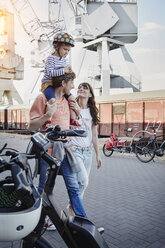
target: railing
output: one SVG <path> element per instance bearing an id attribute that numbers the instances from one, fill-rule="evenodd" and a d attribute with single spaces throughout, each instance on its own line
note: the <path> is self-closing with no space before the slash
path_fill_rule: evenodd
<path id="1" fill-rule="evenodd" d="M 137 0 L 108 0 L 108 2 L 120 2 L 133 3 L 137 3 Z"/>
<path id="2" fill-rule="evenodd" d="M 141 90 L 141 84 L 142 84 L 140 80 L 134 76 L 132 75 L 130 75 L 130 83 L 136 87 L 138 89 L 139 89 L 140 92 Z"/>
<path id="3" fill-rule="evenodd" d="M 116 2 L 129 3 L 136 3 L 138 1 L 136 0 L 108 0 L 108 2 Z"/>
<path id="4" fill-rule="evenodd" d="M 108 0 L 108 2 L 118 2 L 131 3 L 137 3 L 137 0 Z M 89 0 L 89 2 L 105 2 L 105 0 Z"/>
<path id="5" fill-rule="evenodd" d="M 137 0 L 110 0 L 107 2 L 120 2 L 133 3 L 137 3 Z"/>

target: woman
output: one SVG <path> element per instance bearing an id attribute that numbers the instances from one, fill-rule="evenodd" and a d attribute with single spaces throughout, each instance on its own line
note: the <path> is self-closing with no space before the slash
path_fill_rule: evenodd
<path id="1" fill-rule="evenodd" d="M 76 99 L 78 104 L 80 108 L 80 118 L 78 122 L 81 126 L 81 130 L 82 128 L 87 130 L 87 137 L 72 137 L 71 141 L 74 149 L 74 155 L 75 155 L 78 162 L 81 167 L 81 171 L 77 173 L 77 176 L 79 184 L 80 190 L 80 194 L 81 198 L 83 198 L 84 192 L 88 184 L 90 171 L 92 162 L 92 143 L 95 151 L 97 164 L 97 168 L 101 168 L 101 160 L 99 151 L 98 134 L 97 130 L 99 121 L 98 114 L 98 109 L 97 109 L 94 95 L 93 90 L 90 84 L 85 82 L 83 82 L 78 86 L 77 97 Z"/>

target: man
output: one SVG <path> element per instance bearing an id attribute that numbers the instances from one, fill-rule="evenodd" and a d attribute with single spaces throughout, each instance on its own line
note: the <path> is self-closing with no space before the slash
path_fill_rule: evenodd
<path id="1" fill-rule="evenodd" d="M 66 74 L 53 78 L 53 85 L 55 92 L 56 100 L 53 104 L 49 104 L 44 94 L 40 94 L 35 100 L 31 108 L 30 113 L 30 123 L 29 130 L 36 130 L 43 127 L 45 122 L 51 118 L 51 124 L 54 125 L 60 124 L 61 129 L 69 129 L 70 119 L 70 112 L 68 102 L 64 96 L 64 94 L 69 95 L 72 88 L 74 88 L 74 82 L 75 76 L 74 72 Z M 67 159 L 65 155 L 60 168 L 60 171 L 63 176 L 66 186 L 70 200 L 71 205 L 75 214 L 83 217 L 87 218 L 82 201 L 80 196 L 79 187 L 76 175 L 76 173 L 73 173 Z M 38 186 L 39 193 L 42 193 L 45 183 L 46 179 L 47 163 L 41 159 L 40 166 L 40 171 L 39 188 Z M 71 107 L 76 111 L 79 109 L 76 103 L 72 102 Z"/>

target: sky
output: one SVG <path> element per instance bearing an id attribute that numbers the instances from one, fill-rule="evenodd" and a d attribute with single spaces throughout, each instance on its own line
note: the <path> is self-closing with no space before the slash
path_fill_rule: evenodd
<path id="1" fill-rule="evenodd" d="M 150 90 L 165 89 L 165 17 L 164 13 L 165 9 L 165 1 L 161 0 L 138 0 L 138 40 L 133 44 L 128 47 L 134 61 L 135 62 L 142 77 L 142 91 Z"/>
<path id="2" fill-rule="evenodd" d="M 165 89 L 165 16 L 164 12 L 165 8 L 165 0 L 137 0 L 138 12 L 138 37 L 137 41 L 131 44 L 127 44 L 126 46 L 131 56 L 134 61 L 141 76 L 142 84 L 142 91 L 153 90 Z M 13 82 L 21 95 L 21 97 L 27 101 L 31 98 L 37 94 L 40 86 L 40 77 L 36 87 L 34 87 L 38 77 L 38 73 L 39 69 L 31 68 L 31 52 L 34 49 L 30 42 L 28 37 L 25 33 L 19 22 L 17 17 L 15 15 L 15 32 L 16 48 L 15 46 L 16 53 L 24 57 L 25 65 L 24 80 Z M 41 0 L 30 0 L 31 4 L 39 18 L 43 20 L 44 17 L 47 17 L 47 2 L 46 0 L 42 0 L 42 5 L 40 4 Z M 11 12 L 14 12 L 10 4 L 10 0 L 1 0 L 4 4 L 4 5 L 8 7 Z M 118 58 L 116 54 L 116 61 L 118 62 Z"/>

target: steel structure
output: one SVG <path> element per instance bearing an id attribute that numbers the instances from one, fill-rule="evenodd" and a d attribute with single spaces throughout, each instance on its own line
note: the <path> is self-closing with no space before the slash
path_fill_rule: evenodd
<path id="1" fill-rule="evenodd" d="M 48 7 L 49 10 L 48 19 L 46 22 L 42 22 L 38 17 L 35 11 L 30 3 L 30 1 L 26 0 L 10 0 L 12 5 L 19 20 L 21 25 L 28 36 L 30 41 L 34 46 L 34 47 L 38 49 L 40 61 L 35 61 L 33 66 L 39 65 L 43 67 L 42 60 L 43 62 L 48 53 L 50 49 L 53 37 L 56 32 L 59 31 L 64 28 L 63 25 L 64 21 L 60 19 L 60 15 L 54 19 L 52 14 L 51 7 L 55 8 L 55 10 L 57 6 L 59 9 L 59 1 L 53 0 L 49 0 Z"/>
<path id="2" fill-rule="evenodd" d="M 141 87 L 141 83 L 139 78 L 136 67 L 130 55 L 125 47 L 125 43 L 132 43 L 136 41 L 137 37 L 137 4 L 136 0 L 48 0 L 48 21 L 43 23 L 39 19 L 32 6 L 28 0 L 10 0 L 15 11 L 25 31 L 28 35 L 32 43 L 36 44 L 41 56 L 42 62 L 47 56 L 54 33 L 60 30 L 66 30 L 74 35 L 78 45 L 81 47 L 81 51 L 75 51 L 79 57 L 73 61 L 73 67 L 79 77 L 83 66 L 86 62 L 86 50 L 91 51 L 98 54 L 98 65 L 99 69 L 97 75 L 90 75 L 89 78 L 95 82 L 96 88 L 100 88 L 100 94 L 108 94 L 114 88 L 130 88 L 134 91 L 140 91 Z M 118 75 L 114 75 L 109 60 L 109 54 L 111 50 L 117 49 L 120 48 L 127 66 L 130 73 L 129 78 L 125 78 Z M 81 80 L 80 76 L 77 81 Z"/>

